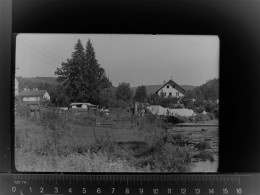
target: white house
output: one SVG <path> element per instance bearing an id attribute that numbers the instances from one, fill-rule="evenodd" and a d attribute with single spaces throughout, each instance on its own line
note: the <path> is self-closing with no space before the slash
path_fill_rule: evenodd
<path id="1" fill-rule="evenodd" d="M 21 101 L 30 102 L 37 102 L 43 100 L 50 100 L 50 96 L 46 90 L 38 90 L 36 87 L 34 90 L 30 90 L 25 88 L 24 90 L 19 93 L 19 97 L 23 100 Z"/>
<path id="2" fill-rule="evenodd" d="M 172 80 L 169 80 L 169 81 L 163 84 L 159 89 L 154 92 L 159 95 L 163 94 L 165 98 L 166 97 L 175 97 L 179 98 L 184 96 L 185 92 L 185 90 L 180 86 Z"/>
<path id="3" fill-rule="evenodd" d="M 15 79 L 15 96 L 19 95 L 18 94 L 18 87 L 19 83 L 16 77 Z"/>

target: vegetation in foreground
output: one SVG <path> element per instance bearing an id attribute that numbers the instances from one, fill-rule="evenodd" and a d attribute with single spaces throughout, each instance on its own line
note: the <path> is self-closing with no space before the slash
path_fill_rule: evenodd
<path id="1" fill-rule="evenodd" d="M 17 171 L 39 171 L 78 172 L 185 172 L 190 168 L 192 155 L 196 150 L 188 145 L 179 144 L 181 139 L 168 135 L 163 122 L 156 117 L 148 115 L 140 120 L 135 119 L 133 127 L 131 115 L 122 111 L 113 112 L 108 116 L 97 116 L 94 114 L 84 114 L 76 115 L 69 111 L 65 115 L 56 110 L 47 110 L 43 111 L 36 117 L 31 117 L 24 113 L 18 111 L 15 120 L 15 163 Z M 97 125 L 93 118 L 99 118 L 103 125 Z"/>

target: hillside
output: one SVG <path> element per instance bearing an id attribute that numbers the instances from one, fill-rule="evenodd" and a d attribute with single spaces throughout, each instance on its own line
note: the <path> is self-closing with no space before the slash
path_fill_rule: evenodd
<path id="1" fill-rule="evenodd" d="M 46 83 L 54 86 L 58 85 L 58 82 L 56 81 L 56 77 L 17 77 L 17 79 L 20 85 L 19 87 L 19 91 L 21 91 L 27 84 L 28 86 L 26 87 L 29 87 L 33 84 L 31 83 L 37 84 Z M 160 85 L 145 85 L 147 92 L 148 95 L 153 93 L 163 85 L 158 84 Z M 180 85 L 181 87 L 187 91 L 188 90 L 192 90 L 196 87 L 195 86 L 187 85 Z M 134 94 L 137 88 L 138 87 L 132 87 Z M 116 87 L 113 87 L 111 89 L 114 93 L 116 89 Z"/>
<path id="2" fill-rule="evenodd" d="M 204 100 L 202 99 L 209 100 L 215 100 L 219 98 L 219 79 L 217 79 L 215 78 L 208 81 L 202 85 L 199 86 L 194 88 L 193 90 L 189 91 L 186 92 L 186 98 L 192 98 L 199 99 Z"/>
<path id="3" fill-rule="evenodd" d="M 186 85 L 181 85 L 182 88 L 186 90 L 184 91 L 193 90 L 195 87 L 196 89 L 196 86 Z"/>
<path id="4" fill-rule="evenodd" d="M 25 82 L 40 83 L 47 83 L 52 85 L 56 85 L 58 84 L 56 80 L 56 77 L 17 77 L 17 79 L 19 83 L 21 82 Z"/>

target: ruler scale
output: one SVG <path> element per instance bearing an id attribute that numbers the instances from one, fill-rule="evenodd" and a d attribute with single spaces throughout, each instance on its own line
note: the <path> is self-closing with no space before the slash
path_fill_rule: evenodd
<path id="1" fill-rule="evenodd" d="M 109 175 L 86 175 L 64 174 L 0 174 L 0 194 L 7 195 L 50 195 L 54 194 L 59 195 L 70 195 L 74 194 L 78 195 L 82 194 L 93 195 L 198 195 L 196 194 L 207 195 L 238 195 L 242 194 L 251 195 L 260 194 L 260 176 L 252 174 L 245 175 L 241 174 L 237 175 L 209 174 L 203 174 L 191 175 L 187 174 L 183 175 L 166 175 L 162 174 L 156 175 Z"/>

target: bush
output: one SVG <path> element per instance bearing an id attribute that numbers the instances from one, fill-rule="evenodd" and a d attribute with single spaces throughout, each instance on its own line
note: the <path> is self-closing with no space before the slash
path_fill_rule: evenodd
<path id="1" fill-rule="evenodd" d="M 170 143 L 174 145 L 183 145 L 181 146 L 185 145 L 185 137 L 181 134 L 171 134 L 167 136 L 167 143 Z"/>
<path id="2" fill-rule="evenodd" d="M 192 150 L 193 149 L 188 146 L 182 147 L 168 143 L 167 143 L 163 146 L 161 151 L 158 151 L 157 155 L 154 155 L 151 164 L 151 168 L 158 171 L 163 172 L 183 172 L 187 171 L 190 166 L 191 162 L 191 158 Z"/>
<path id="3" fill-rule="evenodd" d="M 206 109 L 202 106 L 197 106 L 199 107 L 195 107 L 194 110 L 196 113 L 201 113 Z"/>
<path id="4" fill-rule="evenodd" d="M 210 120 L 210 116 L 206 114 L 205 115 L 203 114 L 197 114 L 195 117 L 195 121 L 206 121 Z"/>

